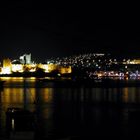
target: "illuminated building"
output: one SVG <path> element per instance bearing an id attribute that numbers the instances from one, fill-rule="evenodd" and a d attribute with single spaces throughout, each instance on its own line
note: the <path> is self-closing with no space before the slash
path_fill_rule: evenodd
<path id="1" fill-rule="evenodd" d="M 20 62 L 23 64 L 31 64 L 32 63 L 31 60 L 31 54 L 24 54 L 24 55 L 19 57 Z"/>
<path id="2" fill-rule="evenodd" d="M 7 59 L 4 59 L 3 62 L 3 66 L 1 72 L 3 74 L 11 74 L 11 61 L 8 57 Z"/>
<path id="3" fill-rule="evenodd" d="M 48 71 L 50 72 L 54 70 L 58 70 L 58 65 L 54 64 L 48 64 Z"/>
<path id="4" fill-rule="evenodd" d="M 54 64 L 38 64 L 37 67 L 43 69 L 45 71 L 43 72 L 49 73 L 53 71 L 54 70 L 58 70 L 58 65 Z"/>
<path id="5" fill-rule="evenodd" d="M 27 64 L 25 65 L 24 66 L 24 71 L 33 72 L 37 71 L 36 70 L 36 64 Z"/>
<path id="6" fill-rule="evenodd" d="M 71 66 L 64 67 L 60 66 L 59 68 L 59 72 L 62 74 L 67 74 L 72 73 L 72 69 Z"/>
<path id="7" fill-rule="evenodd" d="M 42 69 L 45 71 L 43 72 L 49 73 L 56 70 L 61 74 L 65 74 L 72 73 L 72 69 L 71 66 L 66 66 L 68 67 L 61 66 L 54 64 L 38 64 L 37 67 Z"/>
<path id="8" fill-rule="evenodd" d="M 3 62 L 3 68 L 8 67 L 12 66 L 11 65 L 11 61 L 8 57 L 7 59 L 4 59 Z"/>
<path id="9" fill-rule="evenodd" d="M 16 60 L 12 62 L 11 71 L 14 72 L 23 72 L 24 71 L 23 68 L 23 64 L 22 64 L 18 61 Z"/>

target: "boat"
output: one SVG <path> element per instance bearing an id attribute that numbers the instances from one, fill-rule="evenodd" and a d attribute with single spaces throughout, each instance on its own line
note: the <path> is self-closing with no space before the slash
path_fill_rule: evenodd
<path id="1" fill-rule="evenodd" d="M 35 116 L 34 112 L 32 112 L 28 110 L 21 108 L 17 108 L 11 107 L 13 108 L 8 108 L 6 112 L 6 132 L 9 139 L 22 139 L 24 138 L 26 140 L 26 139 L 30 140 L 34 139 L 35 129 Z"/>

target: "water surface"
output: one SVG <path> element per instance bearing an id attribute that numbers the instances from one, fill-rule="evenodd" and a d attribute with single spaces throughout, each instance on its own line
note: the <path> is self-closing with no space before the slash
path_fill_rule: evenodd
<path id="1" fill-rule="evenodd" d="M 95 139 L 102 137 L 110 139 L 121 138 L 134 138 L 135 136 L 139 136 L 139 129 L 137 129 L 140 125 L 140 87 L 115 87 L 111 88 L 99 87 L 93 87 L 87 88 L 82 86 L 76 87 L 63 87 L 59 88 L 54 87 L 36 86 L 36 78 L 7 78 L 3 89 L 0 90 L 0 136 L 5 138 L 6 132 L 6 117 L 5 113 L 8 107 L 19 107 L 27 109 L 31 111 L 35 111 L 37 116 L 37 123 L 35 131 L 35 139 L 41 138 L 48 139 L 82 139 L 80 138 L 90 139 L 91 136 Z"/>

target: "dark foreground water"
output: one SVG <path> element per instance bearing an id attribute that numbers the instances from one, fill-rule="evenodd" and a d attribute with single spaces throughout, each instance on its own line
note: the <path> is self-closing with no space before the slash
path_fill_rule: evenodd
<path id="1" fill-rule="evenodd" d="M 75 140 L 84 138 L 85 139 L 97 139 L 101 138 L 108 139 L 133 139 L 138 136 L 140 136 L 140 87 L 125 87 L 107 88 L 101 87 L 95 88 L 78 87 L 68 87 L 54 88 L 53 85 L 48 87 L 35 87 L 35 78 L 8 78 L 3 89 L 1 89 L 0 94 L 0 138 L 5 139 L 7 134 L 6 133 L 6 115 L 5 113 L 8 107 L 19 107 L 27 109 L 31 111 L 35 111 L 37 120 L 36 125 L 34 132 L 34 139 L 46 139 L 50 140 L 61 139 Z"/>

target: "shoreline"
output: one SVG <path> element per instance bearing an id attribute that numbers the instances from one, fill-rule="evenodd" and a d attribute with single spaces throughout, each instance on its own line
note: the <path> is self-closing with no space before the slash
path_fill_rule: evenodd
<path id="1" fill-rule="evenodd" d="M 23 80 L 22 82 L 21 79 L 20 79 L 20 83 L 25 82 L 27 82 L 23 79 L 29 78 L 29 83 L 31 82 L 32 83 L 34 87 L 55 87 L 59 88 L 63 87 L 70 88 L 70 87 L 74 88 L 79 87 L 90 88 L 94 87 L 93 88 L 99 87 L 100 88 L 113 88 L 130 87 L 140 87 L 140 79 L 128 79 L 104 78 L 99 78 L 101 79 L 95 78 L 97 79 L 82 78 L 64 77 L 55 77 L 51 76 L 41 77 L 27 76 L 29 77 L 17 76 L 12 76 L 6 77 L 2 76 L 4 77 L 0 77 L 0 81 L 6 81 L 4 82 L 2 87 L 6 86 L 5 85 L 8 81 L 9 80 L 5 78 L 16 78 L 17 78 L 17 81 L 14 79 L 14 82 L 10 81 L 11 83 L 11 84 L 16 81 L 17 83 L 19 78 L 22 78 Z M 30 80 L 30 78 L 34 78 L 33 79 L 33 82 L 32 79 Z M 9 85 L 10 87 L 10 82 Z M 15 84 L 16 86 L 16 83 Z"/>

